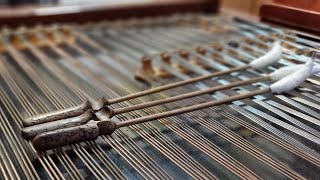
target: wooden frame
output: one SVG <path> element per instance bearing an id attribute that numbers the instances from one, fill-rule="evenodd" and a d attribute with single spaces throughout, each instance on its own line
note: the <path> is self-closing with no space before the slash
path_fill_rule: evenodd
<path id="1" fill-rule="evenodd" d="M 95 9 L 85 8 L 79 12 L 63 11 L 63 7 L 53 7 L 57 13 L 53 14 L 42 14 L 40 15 L 36 13 L 39 7 L 17 8 L 0 8 L 0 25 L 17 26 L 23 24 L 27 25 L 31 25 L 39 23 L 47 24 L 56 22 L 65 23 L 69 22 L 74 23 L 74 22 L 81 23 L 91 21 L 98 21 L 108 19 L 115 19 L 133 17 L 155 16 L 162 15 L 171 14 L 179 12 L 208 12 L 213 13 L 217 12 L 219 3 L 218 4 L 218 0 L 162 0 L 158 2 L 153 2 L 140 4 L 136 4 L 124 6 L 110 6 L 100 7 Z M 64 12 L 59 13 L 59 8 Z"/>
<path id="2" fill-rule="evenodd" d="M 292 7 L 279 5 L 271 4 L 269 5 L 263 5 L 260 10 L 260 12 L 261 20 L 274 23 L 288 26 L 296 29 L 308 31 L 316 34 L 320 34 L 320 13 L 318 12 L 300 9 Z"/>

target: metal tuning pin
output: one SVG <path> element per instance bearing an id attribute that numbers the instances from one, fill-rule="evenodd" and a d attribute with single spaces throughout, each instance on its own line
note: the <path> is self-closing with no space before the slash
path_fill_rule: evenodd
<path id="1" fill-rule="evenodd" d="M 152 65 L 152 62 L 150 58 L 144 57 L 143 57 L 141 61 L 142 65 L 140 69 L 135 73 L 135 79 L 141 81 L 145 82 L 149 84 L 151 84 L 151 82 L 155 75 L 155 71 Z"/>

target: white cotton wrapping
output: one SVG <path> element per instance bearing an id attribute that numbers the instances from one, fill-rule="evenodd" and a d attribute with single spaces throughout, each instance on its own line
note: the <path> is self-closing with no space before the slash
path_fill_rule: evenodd
<path id="1" fill-rule="evenodd" d="M 316 74 L 320 72 L 320 67 L 318 66 L 314 66 L 312 70 L 312 74 Z"/>
<path id="2" fill-rule="evenodd" d="M 270 74 L 269 75 L 272 82 L 275 82 L 293 73 L 297 71 L 305 66 L 305 64 L 301 64 L 299 65 L 287 66 L 279 69 Z"/>
<path id="3" fill-rule="evenodd" d="M 274 63 L 275 62 L 280 60 L 282 56 L 282 48 L 279 42 L 275 42 L 272 49 L 267 53 L 261 57 L 260 57 L 257 59 L 256 59 L 249 64 L 253 69 L 261 69 L 269 65 Z"/>
<path id="4" fill-rule="evenodd" d="M 274 83 L 270 85 L 271 92 L 274 93 L 280 93 L 287 92 L 295 88 L 301 84 L 303 82 L 312 74 L 312 71 L 314 64 L 313 65 L 314 60 L 307 62 L 302 68 L 291 74 Z"/>

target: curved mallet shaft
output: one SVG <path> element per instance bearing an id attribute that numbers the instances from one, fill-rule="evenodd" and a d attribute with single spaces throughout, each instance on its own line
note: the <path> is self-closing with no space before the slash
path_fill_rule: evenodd
<path id="1" fill-rule="evenodd" d="M 103 105 L 108 105 L 113 104 L 132 99 L 143 96 L 162 91 L 181 86 L 197 82 L 215 77 L 222 75 L 227 74 L 238 71 L 244 70 L 249 68 L 250 66 L 246 65 L 246 66 L 237 67 L 226 71 L 222 71 L 210 74 L 210 75 L 201 76 L 191 79 L 185 81 L 181 81 L 162 86 L 157 87 L 131 94 L 113 99 L 105 100 L 104 101 Z M 68 118 L 74 117 L 80 115 L 86 111 L 87 110 L 91 108 L 90 104 L 93 104 L 88 101 L 86 101 L 81 104 L 77 106 L 69 108 L 63 110 L 55 111 L 38 115 L 34 116 L 31 117 L 23 120 L 23 124 L 25 127 L 34 125 L 53 121 Z"/>
<path id="2" fill-rule="evenodd" d="M 139 104 L 130 106 L 128 107 L 113 109 L 109 109 L 109 114 L 110 118 L 116 115 L 129 112 L 132 111 L 150 107 L 163 104 L 172 102 L 184 99 L 202 95 L 215 92 L 218 91 L 235 87 L 242 86 L 258 82 L 270 80 L 270 76 L 265 76 L 261 77 L 255 78 L 247 80 L 235 82 L 230 84 L 217 86 L 202 90 L 199 90 L 184 94 L 171 97 L 164 99 L 156 100 Z"/>
<path id="3" fill-rule="evenodd" d="M 109 109 L 109 117 L 111 118 L 112 116 L 132 111 L 150 107 L 180 100 L 193 97 L 202 95 L 210 93 L 235 87 L 242 86 L 259 82 L 271 80 L 273 82 L 277 81 L 302 68 L 306 65 L 300 65 L 290 66 L 282 68 L 279 69 L 268 75 L 251 79 L 247 80 L 230 83 L 231 84 L 217 86 L 202 90 L 200 90 L 171 97 L 164 99 L 156 100 L 139 104 L 128 107 L 113 109 Z"/>
<path id="4" fill-rule="evenodd" d="M 230 88 L 244 85 L 262 81 L 270 79 L 270 76 L 264 76 L 256 78 L 248 80 L 236 82 L 225 85 L 218 86 L 210 88 L 204 90 L 200 90 L 180 95 L 171 97 L 164 99 L 157 100 L 131 106 L 129 107 L 115 109 L 107 108 L 103 108 L 104 112 L 110 119 L 115 115 L 131 111 L 145 108 L 179 100 L 210 93 L 221 90 Z M 21 130 L 23 137 L 27 140 L 31 139 L 38 134 L 45 132 L 69 127 L 76 126 L 87 123 L 91 119 L 95 118 L 95 112 L 89 109 L 87 111 L 79 116 L 53 121 L 26 127 Z M 99 113 L 103 110 L 101 110 L 96 112 Z"/>
<path id="5" fill-rule="evenodd" d="M 162 91 L 193 83 L 219 76 L 232 73 L 233 72 L 241 71 L 252 68 L 253 69 L 260 69 L 269 65 L 277 61 L 281 58 L 282 52 L 282 47 L 277 42 L 272 49 L 267 53 L 263 56 L 251 62 L 250 64 L 238 67 L 235 67 L 228 70 L 214 73 L 207 75 L 201 76 L 187 80 L 177 82 L 153 88 L 148 90 L 142 91 L 124 96 L 112 99 L 107 100 L 103 98 L 97 103 L 93 101 L 85 102 L 83 104 L 61 111 L 56 111 L 38 115 L 29 118 L 22 121 L 24 126 L 29 126 L 43 123 L 77 116 L 83 113 L 87 110 L 91 108 L 94 110 L 98 110 L 104 106 L 104 105 L 108 105 L 113 104 L 132 99 L 143 96 Z"/>
<path id="6" fill-rule="evenodd" d="M 40 134 L 35 137 L 32 142 L 36 150 L 45 150 L 59 147 L 65 145 L 70 144 L 77 143 L 89 140 L 94 140 L 100 135 L 111 135 L 116 129 L 159 119 L 177 115 L 190 112 L 199 110 L 210 107 L 229 103 L 235 101 L 253 97 L 254 96 L 271 92 L 272 93 L 281 93 L 289 91 L 297 87 L 298 86 L 313 73 L 318 73 L 320 69 L 313 70 L 313 60 L 307 63 L 297 71 L 289 75 L 284 77 L 276 82 L 272 84 L 267 88 L 262 89 L 247 93 L 237 95 L 226 98 L 225 99 L 215 100 L 199 104 L 168 111 L 143 117 L 121 122 L 114 122 L 107 117 L 103 114 L 99 115 L 105 120 L 99 121 L 91 121 L 84 125 L 51 131 Z"/>
<path id="7" fill-rule="evenodd" d="M 44 123 L 23 128 L 21 131 L 24 138 L 28 140 L 31 139 L 38 134 L 45 132 L 68 127 L 76 126 L 87 123 L 90 119 L 96 119 L 103 120 L 106 116 L 109 120 L 115 115 L 128 112 L 135 110 L 141 109 L 154 106 L 176 101 L 201 95 L 235 87 L 241 86 L 263 81 L 270 80 L 273 82 L 277 81 L 290 74 L 302 68 L 305 65 L 296 65 L 294 66 L 286 67 L 279 69 L 268 75 L 247 80 L 230 83 L 231 84 L 217 86 L 202 90 L 199 90 L 184 94 L 163 99 L 151 101 L 135 105 L 128 107 L 114 109 L 108 108 L 103 108 L 100 110 L 95 112 L 91 109 L 88 110 L 82 115 L 50 122 Z M 100 117 L 102 113 L 105 117 Z"/>
<path id="8" fill-rule="evenodd" d="M 164 112 L 152 115 L 134 119 L 125 121 L 119 122 L 116 123 L 116 128 L 117 128 L 143 123 L 148 121 L 152 121 L 154 120 L 168 117 L 181 114 L 199 110 L 218 105 L 230 103 L 230 102 L 252 97 L 257 95 L 264 94 L 270 92 L 269 88 L 259 90 L 243 94 L 241 94 L 229 97 L 224 99 L 211 101 L 187 107 L 181 108 L 174 110 Z"/>

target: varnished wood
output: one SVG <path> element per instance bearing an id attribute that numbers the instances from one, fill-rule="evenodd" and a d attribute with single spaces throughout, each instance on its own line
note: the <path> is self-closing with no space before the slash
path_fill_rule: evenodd
<path id="1" fill-rule="evenodd" d="M 186 0 L 163 0 L 155 2 L 145 3 L 117 6 L 102 6 L 93 10 L 89 8 L 84 8 L 78 12 L 73 12 L 70 8 L 70 11 L 66 10 L 60 13 L 54 14 L 37 14 L 36 11 L 39 7 L 15 8 L 0 8 L 0 26 L 6 25 L 13 26 L 18 26 L 22 24 L 27 25 L 33 25 L 41 23 L 44 24 L 57 23 L 55 22 L 64 23 L 82 23 L 92 21 L 96 21 L 134 17 L 156 16 L 163 15 L 167 15 L 176 13 L 199 12 L 208 12 L 213 13 L 217 12 L 218 6 L 218 0 L 194 0 L 190 1 Z M 56 7 L 56 11 L 59 12 L 59 7 Z M 61 9 L 66 7 L 60 7 Z"/>
<path id="2" fill-rule="evenodd" d="M 320 34 L 320 12 L 318 12 L 306 10 L 285 6 L 272 4 L 270 5 L 263 5 L 260 10 L 260 15 L 262 20 L 287 26 L 306 31 L 309 31 L 318 34 Z"/>

